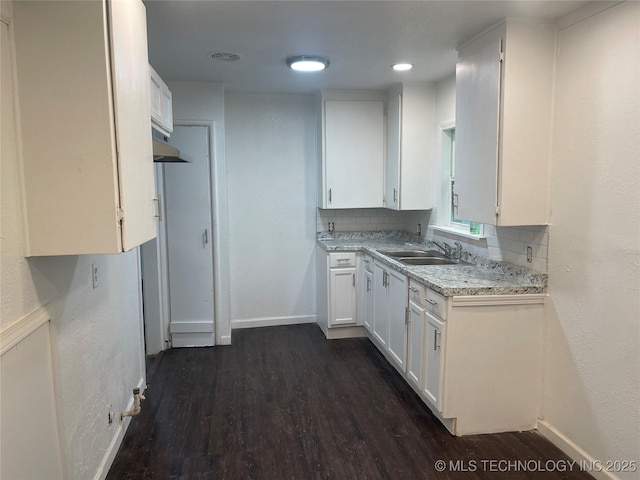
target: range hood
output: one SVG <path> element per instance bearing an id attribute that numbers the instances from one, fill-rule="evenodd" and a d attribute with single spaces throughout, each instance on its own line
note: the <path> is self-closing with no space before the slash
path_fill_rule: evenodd
<path id="1" fill-rule="evenodd" d="M 160 132 L 152 128 L 153 158 L 154 162 L 171 163 L 190 163 L 182 157 L 179 150 L 169 144 L 166 136 Z"/>

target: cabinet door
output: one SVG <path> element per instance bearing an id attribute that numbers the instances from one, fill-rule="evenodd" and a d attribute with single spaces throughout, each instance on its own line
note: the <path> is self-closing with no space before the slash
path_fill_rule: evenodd
<path id="1" fill-rule="evenodd" d="M 329 209 L 342 208 L 374 208 L 383 206 L 384 124 L 383 101 L 360 101 L 328 100 L 324 102 L 324 156 L 326 199 L 324 207 Z"/>
<path id="2" fill-rule="evenodd" d="M 407 362 L 406 369 L 408 381 L 419 390 L 422 388 L 423 354 L 423 349 L 425 325 L 425 309 L 411 300 L 409 303 L 409 310 L 407 336 Z"/>
<path id="3" fill-rule="evenodd" d="M 364 289 L 364 300 L 363 304 L 364 308 L 363 323 L 364 327 L 370 332 L 372 331 L 373 319 L 373 308 L 374 306 L 373 302 L 374 298 L 373 293 L 373 273 L 369 271 L 365 270 L 364 273 L 365 280 Z"/>
<path id="4" fill-rule="evenodd" d="M 387 297 L 388 293 L 387 286 L 387 271 L 378 264 L 374 262 L 373 281 L 373 323 L 372 328 L 374 337 L 382 346 L 386 348 L 388 336 L 388 314 Z"/>
<path id="5" fill-rule="evenodd" d="M 168 87 L 164 84 L 161 90 L 162 114 L 162 125 L 169 133 L 173 132 L 173 126 L 172 103 L 172 94 Z"/>
<path id="6" fill-rule="evenodd" d="M 400 174 L 402 115 L 402 95 L 398 94 L 391 97 L 388 102 L 387 109 L 387 146 L 385 190 L 386 206 L 388 209 L 400 210 Z"/>
<path id="7" fill-rule="evenodd" d="M 393 270 L 388 270 L 388 306 L 387 304 L 389 330 L 388 343 L 388 352 L 401 371 L 404 372 L 406 367 L 407 311 L 407 277 Z"/>
<path id="8" fill-rule="evenodd" d="M 445 339 L 445 323 L 436 318 L 426 311 L 426 317 L 427 321 L 426 325 L 425 354 L 424 358 L 426 362 L 425 371 L 424 389 L 423 392 L 428 399 L 435 405 L 438 410 L 442 408 L 441 404 L 442 382 L 443 378 L 442 373 L 442 369 L 443 347 Z"/>
<path id="9" fill-rule="evenodd" d="M 162 125 L 162 81 L 159 76 L 150 65 L 150 82 L 151 114 L 151 119 L 158 123 Z"/>
<path id="10" fill-rule="evenodd" d="M 330 309 L 329 326 L 352 325 L 356 323 L 356 268 L 335 268 L 330 270 Z"/>
<path id="11" fill-rule="evenodd" d="M 156 236 L 156 227 L 154 213 L 154 201 L 155 193 L 153 167 L 152 142 L 150 132 L 150 114 L 149 71 L 147 53 L 146 10 L 142 2 L 109 2 L 111 34 L 110 38 L 111 48 L 112 75 L 115 111 L 120 206 L 124 214 L 122 225 L 122 244 L 125 251 L 137 246 Z"/>
<path id="12" fill-rule="evenodd" d="M 456 141 L 455 164 L 455 192 L 454 203 L 457 207 L 456 217 L 460 219 L 484 223 L 495 224 L 496 220 L 499 139 L 500 119 L 501 64 L 500 59 L 501 39 L 474 51 L 459 59 L 456 68 Z"/>

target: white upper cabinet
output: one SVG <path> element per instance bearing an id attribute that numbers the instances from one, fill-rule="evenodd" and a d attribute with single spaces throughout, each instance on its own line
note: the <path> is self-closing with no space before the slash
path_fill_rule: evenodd
<path id="1" fill-rule="evenodd" d="M 14 4 L 16 56 L 20 117 L 26 220 L 27 255 L 67 255 L 93 253 L 117 253 L 131 249 L 155 237 L 153 160 L 150 124 L 150 101 L 145 8 L 140 0 L 105 2 L 18 2 Z"/>
<path id="2" fill-rule="evenodd" d="M 460 47 L 456 71 L 456 118 L 455 187 L 454 206 L 457 218 L 499 226 L 547 224 L 549 215 L 548 192 L 552 113 L 552 98 L 555 46 L 555 24 L 533 23 L 508 19 Z"/>
<path id="3" fill-rule="evenodd" d="M 383 208 L 384 154 L 385 124 L 384 113 L 385 99 L 383 93 L 373 92 L 321 92 L 320 147 L 321 168 L 318 207 L 326 209 L 353 208 Z"/>
<path id="4" fill-rule="evenodd" d="M 171 92 L 166 84 L 151 65 L 149 65 L 150 75 L 151 113 L 151 121 L 153 126 L 165 135 L 169 136 L 173 131 L 172 100 L 172 96 Z"/>
<path id="5" fill-rule="evenodd" d="M 395 210 L 424 210 L 432 208 L 432 191 L 434 139 L 433 137 L 434 127 L 435 90 L 431 84 L 401 84 L 391 90 L 388 102 L 387 127 L 386 187 L 386 207 Z"/>

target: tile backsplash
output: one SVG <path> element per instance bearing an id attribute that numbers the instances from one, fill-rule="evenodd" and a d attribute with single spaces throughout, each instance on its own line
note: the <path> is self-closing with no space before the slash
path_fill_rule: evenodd
<path id="1" fill-rule="evenodd" d="M 490 225 L 484 225 L 484 238 L 478 239 L 459 236 L 452 233 L 436 231 L 426 226 L 437 223 L 437 211 L 397 211 L 379 208 L 381 209 L 351 209 L 327 210 L 317 209 L 316 222 L 318 232 L 328 232 L 328 223 L 332 221 L 336 232 L 388 231 L 399 230 L 414 234 L 417 234 L 417 225 L 421 224 L 421 236 L 429 240 L 445 241 L 450 244 L 455 241 L 462 243 L 464 250 L 475 254 L 529 268 L 543 273 L 547 273 L 547 260 L 549 240 L 548 226 L 497 227 Z M 527 262 L 527 246 L 532 246 L 532 263 Z"/>

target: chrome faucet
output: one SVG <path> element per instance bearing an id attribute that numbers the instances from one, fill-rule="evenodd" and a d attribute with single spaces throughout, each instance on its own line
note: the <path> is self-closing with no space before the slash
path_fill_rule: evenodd
<path id="1" fill-rule="evenodd" d="M 456 260 L 460 260 L 462 256 L 463 247 L 461 243 L 457 241 L 453 243 L 455 247 L 453 247 L 445 242 L 432 241 L 433 244 L 441 250 L 447 258 L 451 258 Z"/>
<path id="2" fill-rule="evenodd" d="M 432 241 L 432 243 L 442 251 L 446 257 L 451 258 L 452 248 L 450 245 L 445 242 Z"/>
<path id="3" fill-rule="evenodd" d="M 453 258 L 457 260 L 461 260 L 463 247 L 461 243 L 457 241 L 454 242 L 455 250 L 453 253 Z"/>

